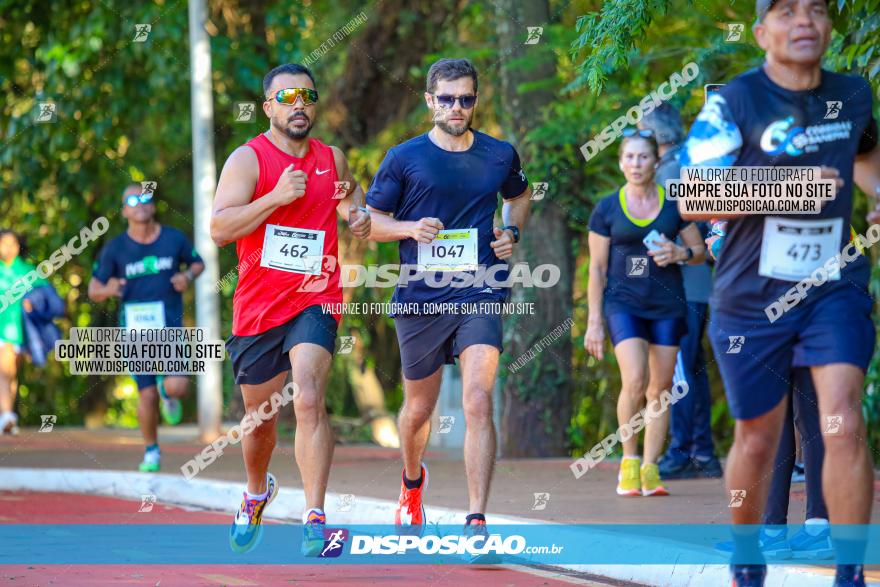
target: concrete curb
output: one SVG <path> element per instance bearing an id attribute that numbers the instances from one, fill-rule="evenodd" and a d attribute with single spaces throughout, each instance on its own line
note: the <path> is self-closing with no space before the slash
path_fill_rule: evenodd
<path id="1" fill-rule="evenodd" d="M 180 475 L 70 469 L 1 468 L 0 490 L 94 494 L 140 501 L 144 495 L 156 495 L 156 503 L 230 512 L 230 517 L 240 503 L 243 484 L 224 481 L 195 479 L 187 481 Z M 563 565 L 566 570 L 658 587 L 712 587 L 729 584 L 729 571 L 726 565 L 675 565 L 679 547 L 645 539 L 645 548 L 669 548 L 669 565 Z M 355 507 L 339 509 L 340 494 L 328 493 L 326 509 L 332 524 L 388 524 L 393 518 L 396 503 L 388 500 L 355 497 Z M 828 587 L 833 581 L 833 568 L 785 567 L 771 565 L 765 587 Z M 282 521 L 299 521 L 305 505 L 304 492 L 298 488 L 283 488 L 266 512 L 266 518 Z M 461 524 L 467 512 L 447 508 L 429 507 L 425 509 L 430 524 Z M 497 515 L 490 515 L 491 524 L 523 524 L 552 523 L 539 520 Z M 868 585 L 880 586 L 877 581 Z"/>

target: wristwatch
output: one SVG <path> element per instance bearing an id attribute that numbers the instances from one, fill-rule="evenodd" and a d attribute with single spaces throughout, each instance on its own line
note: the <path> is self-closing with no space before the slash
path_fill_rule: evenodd
<path id="1" fill-rule="evenodd" d="M 191 268 L 187 268 L 185 272 L 185 276 L 187 277 L 190 282 L 194 281 L 195 277 L 193 273 Z"/>
<path id="2" fill-rule="evenodd" d="M 685 247 L 686 252 L 686 256 L 685 260 L 679 261 L 678 264 L 681 265 L 687 264 L 687 262 L 691 260 L 693 258 L 694 254 L 693 249 L 690 247 Z"/>
<path id="3" fill-rule="evenodd" d="M 518 243 L 520 239 L 520 233 L 518 227 L 513 225 L 503 226 L 502 230 L 510 230 L 513 234 L 514 243 Z"/>

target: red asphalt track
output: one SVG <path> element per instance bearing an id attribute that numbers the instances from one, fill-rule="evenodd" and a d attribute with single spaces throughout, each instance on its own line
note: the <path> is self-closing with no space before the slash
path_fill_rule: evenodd
<path id="1" fill-rule="evenodd" d="M 358 565 L 321 565 L 73 565 L 0 565 L 0 584 L 21 587 L 41 586 L 84 587 L 116 585 L 154 587 L 307 585 L 312 586 L 359 587 L 376 584 L 415 587 L 429 584 L 442 586 L 519 587 L 531 586 L 560 587 L 574 584 L 595 586 L 620 584 L 613 581 L 600 582 L 531 569 L 504 567 L 469 567 L 465 565 L 386 566 Z M 0 492 L 0 524 L 182 524 L 230 524 L 231 514 L 188 510 L 156 504 L 149 513 L 138 513 L 139 503 L 108 497 L 64 493 Z"/>

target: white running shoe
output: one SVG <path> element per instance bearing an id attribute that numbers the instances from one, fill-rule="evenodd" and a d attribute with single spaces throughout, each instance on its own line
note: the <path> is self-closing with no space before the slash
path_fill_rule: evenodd
<path id="1" fill-rule="evenodd" d="M 0 435 L 5 434 L 15 435 L 19 434 L 19 429 L 17 425 L 18 421 L 17 415 L 13 412 L 4 412 L 0 414 Z"/>

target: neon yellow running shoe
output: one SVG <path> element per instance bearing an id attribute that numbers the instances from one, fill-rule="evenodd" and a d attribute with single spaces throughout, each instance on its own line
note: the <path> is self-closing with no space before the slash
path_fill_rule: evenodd
<path id="1" fill-rule="evenodd" d="M 622 459 L 618 479 L 618 484 L 616 490 L 617 494 L 621 496 L 641 496 L 641 485 L 639 472 L 640 458 L 625 457 Z"/>
<path id="2" fill-rule="evenodd" d="M 646 464 L 641 467 L 641 483 L 643 496 L 664 496 L 669 495 L 669 491 L 662 483 L 659 473 L 659 469 L 657 464 Z"/>

